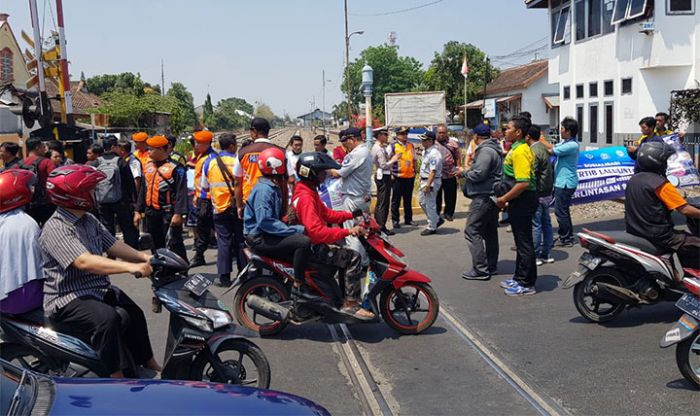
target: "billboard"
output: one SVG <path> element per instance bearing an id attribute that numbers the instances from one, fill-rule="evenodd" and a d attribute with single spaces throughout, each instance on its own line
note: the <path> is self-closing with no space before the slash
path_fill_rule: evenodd
<path id="1" fill-rule="evenodd" d="M 385 111 L 386 125 L 391 127 L 404 126 L 422 126 L 444 124 L 446 119 L 446 104 L 444 91 L 437 91 L 433 92 L 391 93 L 385 94 Z"/>

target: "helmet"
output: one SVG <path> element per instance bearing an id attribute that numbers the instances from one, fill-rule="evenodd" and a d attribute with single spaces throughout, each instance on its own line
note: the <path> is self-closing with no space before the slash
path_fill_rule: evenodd
<path id="1" fill-rule="evenodd" d="M 33 187 L 37 180 L 36 175 L 31 171 L 19 169 L 8 169 L 0 173 L 0 212 L 6 212 L 25 205 L 29 203 L 32 199 L 32 195 Z"/>
<path id="2" fill-rule="evenodd" d="M 296 170 L 297 174 L 303 179 L 315 181 L 320 173 L 328 169 L 340 169 L 341 165 L 325 153 L 317 152 L 308 152 L 300 155 L 297 163 Z"/>
<path id="3" fill-rule="evenodd" d="M 666 175 L 667 163 L 667 159 L 675 153 L 675 149 L 671 146 L 662 142 L 652 142 L 650 143 L 643 143 L 639 148 L 637 152 L 637 159 L 638 165 L 641 171 L 658 173 L 662 175 Z"/>
<path id="4" fill-rule="evenodd" d="M 89 210 L 94 206 L 95 202 L 94 191 L 98 183 L 106 178 L 106 175 L 92 166 L 84 165 L 69 165 L 55 169 L 50 173 L 46 184 L 47 192 L 51 202 L 58 206 L 66 208 L 82 210 Z"/>
<path id="5" fill-rule="evenodd" d="M 261 172 L 264 176 L 277 175 L 281 175 L 286 174 L 286 158 L 283 150 L 277 147 L 271 147 L 263 150 L 260 154 L 258 160 L 258 165 Z"/>

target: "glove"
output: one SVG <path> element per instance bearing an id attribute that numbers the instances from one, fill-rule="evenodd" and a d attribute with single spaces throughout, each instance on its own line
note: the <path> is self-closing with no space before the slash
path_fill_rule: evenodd
<path id="1" fill-rule="evenodd" d="M 355 218 L 363 216 L 363 211 L 360 209 L 356 209 L 352 211 L 352 215 L 354 219 Z"/>

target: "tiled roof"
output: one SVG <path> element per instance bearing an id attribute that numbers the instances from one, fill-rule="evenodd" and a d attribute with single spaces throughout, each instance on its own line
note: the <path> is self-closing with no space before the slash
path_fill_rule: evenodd
<path id="1" fill-rule="evenodd" d="M 499 74 L 497 78 L 487 85 L 484 92 L 487 96 L 524 89 L 548 73 L 548 60 L 539 60 L 528 64 L 504 70 Z"/>
<path id="2" fill-rule="evenodd" d="M 97 95 L 88 92 L 82 89 L 79 90 L 80 85 L 80 81 L 72 81 L 71 83 L 72 101 L 73 113 L 77 115 L 85 115 L 89 114 L 87 110 L 91 108 L 95 108 L 103 104 L 101 100 Z M 47 93 L 49 97 L 54 97 L 58 95 L 58 86 L 54 81 L 47 79 L 46 86 Z M 53 99 L 52 104 L 54 112 L 58 112 L 60 107 L 57 101 Z"/>

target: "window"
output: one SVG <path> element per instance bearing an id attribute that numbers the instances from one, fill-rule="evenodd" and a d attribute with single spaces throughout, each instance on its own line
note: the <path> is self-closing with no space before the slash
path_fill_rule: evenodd
<path id="1" fill-rule="evenodd" d="M 596 82 L 591 82 L 589 85 L 589 97 L 593 98 L 598 97 L 598 83 Z"/>
<path id="2" fill-rule="evenodd" d="M 598 104 L 593 104 L 589 106 L 589 123 L 590 139 L 590 143 L 597 143 L 598 137 L 597 138 L 598 132 Z"/>
<path id="3" fill-rule="evenodd" d="M 563 99 L 565 100 L 569 100 L 570 98 L 570 86 L 566 86 L 564 87 L 563 88 Z"/>
<path id="4" fill-rule="evenodd" d="M 614 85 L 612 80 L 608 80 L 610 81 L 604 81 L 604 95 L 607 96 L 612 96 L 614 93 Z"/>
<path id="5" fill-rule="evenodd" d="M 694 5 L 694 0 L 667 0 L 667 14 L 695 14 Z"/>
<path id="6" fill-rule="evenodd" d="M 556 27 L 553 38 L 553 43 L 556 44 L 564 43 L 566 30 L 568 26 L 570 11 L 570 7 L 565 5 L 558 14 L 558 17 Z"/>
<path id="7" fill-rule="evenodd" d="M 579 99 L 584 98 L 584 88 L 583 84 L 579 84 L 581 85 L 576 85 L 576 98 Z"/>
<path id="8" fill-rule="evenodd" d="M 574 6 L 575 35 L 575 39 L 578 41 L 586 38 L 586 2 L 583 0 L 577 0 Z"/>
<path id="9" fill-rule="evenodd" d="M 601 34 L 602 18 L 602 0 L 588 0 L 588 21 L 587 36 L 590 37 L 595 36 Z"/>
<path id="10" fill-rule="evenodd" d="M 584 110 L 584 109 L 583 105 L 578 105 L 576 111 L 577 111 L 576 118 L 580 126 L 583 126 Z M 578 132 L 581 133 L 581 132 L 582 131 Z"/>
<path id="11" fill-rule="evenodd" d="M 614 32 L 615 27 L 612 23 L 612 18 L 614 10 L 615 0 L 603 0 L 602 5 L 602 34 L 608 34 Z"/>
<path id="12" fill-rule="evenodd" d="M 613 103 L 605 103 L 605 138 L 606 144 L 612 144 L 613 138 Z"/>
<path id="13" fill-rule="evenodd" d="M 4 48 L 0 53 L 0 82 L 10 82 L 14 80 L 13 75 L 13 55 L 9 48 Z"/>
<path id="14" fill-rule="evenodd" d="M 614 0 L 576 0 L 574 7 L 575 35 L 576 42 L 592 37 L 600 35 L 604 29 L 606 34 L 614 31 L 614 26 L 610 26 L 610 14 L 607 15 L 607 24 L 603 21 L 604 17 L 604 7 L 613 11 Z"/>
<path id="15" fill-rule="evenodd" d="M 624 94 L 632 94 L 632 78 L 625 78 L 623 79 L 622 80 L 622 88 L 621 93 Z"/>
<path id="16" fill-rule="evenodd" d="M 648 0 L 616 0 L 615 2 L 612 20 L 612 24 L 620 23 L 627 20 L 631 20 L 646 14 Z"/>

